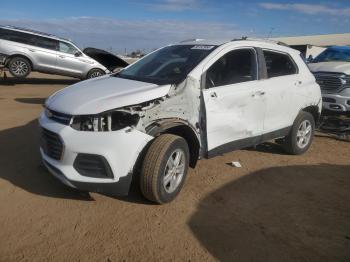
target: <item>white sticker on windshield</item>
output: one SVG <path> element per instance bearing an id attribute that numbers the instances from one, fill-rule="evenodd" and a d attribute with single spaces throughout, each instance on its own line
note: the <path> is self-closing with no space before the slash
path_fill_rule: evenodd
<path id="1" fill-rule="evenodd" d="M 205 50 L 210 50 L 214 48 L 214 46 L 210 45 L 197 45 L 193 47 L 190 49 Z"/>

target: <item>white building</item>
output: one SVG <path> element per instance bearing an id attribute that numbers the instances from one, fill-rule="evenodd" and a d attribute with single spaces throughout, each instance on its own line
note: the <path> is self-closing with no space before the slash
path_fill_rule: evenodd
<path id="1" fill-rule="evenodd" d="M 301 51 L 308 58 L 311 54 L 314 58 L 326 48 L 330 46 L 350 46 L 350 33 L 345 34 L 338 34 L 318 35 L 304 36 L 286 37 L 274 38 L 273 40 L 280 41 L 287 44 L 292 47 Z"/>

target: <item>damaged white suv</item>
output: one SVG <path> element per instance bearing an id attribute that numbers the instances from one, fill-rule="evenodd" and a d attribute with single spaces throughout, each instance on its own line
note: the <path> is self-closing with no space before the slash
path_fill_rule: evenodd
<path id="1" fill-rule="evenodd" d="M 45 111 L 41 115 L 39 120 L 41 128 L 41 152 L 44 164 L 55 176 L 68 186 L 84 190 L 124 195 L 128 193 L 131 181 L 137 173 L 141 190 L 146 198 L 157 203 L 165 203 L 173 200 L 182 188 L 189 167 L 195 167 L 198 158 L 207 158 L 233 150 L 256 145 L 268 140 L 275 139 L 283 143 L 286 150 L 292 154 L 301 154 L 308 149 L 312 141 L 315 125 L 319 117 L 322 105 L 320 87 L 297 51 L 282 45 L 266 41 L 241 39 L 243 40 L 222 41 L 191 40 L 167 46 L 152 53 L 118 73 L 93 79 L 75 84 L 56 93 L 47 99 Z"/>

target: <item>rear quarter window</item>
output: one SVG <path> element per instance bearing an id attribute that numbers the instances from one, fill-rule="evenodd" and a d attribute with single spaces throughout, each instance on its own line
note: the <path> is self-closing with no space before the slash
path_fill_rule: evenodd
<path id="1" fill-rule="evenodd" d="M 17 31 L 9 30 L 0 28 L 0 39 L 7 40 L 19 43 L 31 45 L 34 45 L 35 43 L 34 35 L 29 34 Z"/>
<path id="2" fill-rule="evenodd" d="M 263 52 L 266 64 L 267 73 L 267 77 L 270 78 L 284 76 L 296 74 L 298 73 L 298 69 L 296 64 L 295 62 L 290 55 L 273 51 L 267 50 L 263 50 Z"/>

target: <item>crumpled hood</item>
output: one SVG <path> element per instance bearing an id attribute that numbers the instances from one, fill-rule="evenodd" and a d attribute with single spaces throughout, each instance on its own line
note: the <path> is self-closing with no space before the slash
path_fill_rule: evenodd
<path id="1" fill-rule="evenodd" d="M 308 65 L 311 71 L 314 72 L 331 72 L 349 74 L 350 76 L 350 62 L 321 62 L 319 63 L 309 63 Z"/>
<path id="2" fill-rule="evenodd" d="M 78 115 L 95 114 L 121 107 L 137 104 L 168 95 L 171 85 L 167 85 L 159 86 L 154 84 L 130 80 L 112 76 L 105 76 L 103 77 L 95 78 L 77 83 L 61 90 L 49 97 L 46 102 L 46 106 L 50 109 L 55 111 L 72 115 Z"/>

